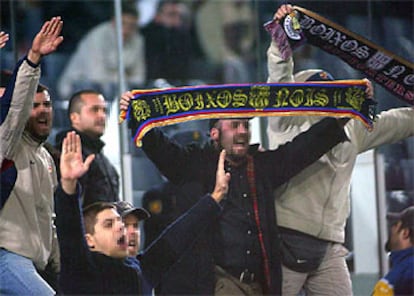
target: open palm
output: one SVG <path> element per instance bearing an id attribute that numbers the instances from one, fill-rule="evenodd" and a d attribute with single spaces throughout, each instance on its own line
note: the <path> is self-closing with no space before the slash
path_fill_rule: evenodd
<path id="1" fill-rule="evenodd" d="M 42 55 L 46 55 L 56 50 L 59 45 L 63 40 L 63 37 L 58 35 L 62 32 L 61 31 L 63 26 L 63 22 L 60 17 L 54 17 L 49 21 L 45 22 L 38 34 L 35 37 L 32 44 L 32 50 Z"/>
<path id="2" fill-rule="evenodd" d="M 69 180 L 75 180 L 79 178 L 88 171 L 90 164 L 94 160 L 94 155 L 89 155 L 83 162 L 82 154 L 82 150 L 80 137 L 76 133 L 72 131 L 67 133 L 62 145 L 62 152 L 60 162 L 60 168 L 61 178 Z"/>

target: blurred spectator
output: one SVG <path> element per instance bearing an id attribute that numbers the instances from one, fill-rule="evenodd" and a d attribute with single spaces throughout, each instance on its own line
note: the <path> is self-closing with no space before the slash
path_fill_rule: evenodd
<path id="1" fill-rule="evenodd" d="M 115 27 L 115 22 L 114 18 L 97 26 L 90 31 L 80 42 L 76 51 L 72 56 L 63 72 L 58 83 L 58 88 L 61 98 L 67 98 L 70 93 L 86 88 L 92 88 L 100 90 L 107 98 L 111 100 L 115 93 L 115 87 L 118 80 L 118 60 L 117 45 Z M 122 18 L 123 56 L 125 69 L 126 79 L 129 88 L 141 86 L 145 80 L 145 67 L 144 44 L 142 36 L 137 31 L 138 12 L 134 4 L 125 0 L 122 4 Z"/>
<path id="2" fill-rule="evenodd" d="M 185 3 L 175 0 L 161 0 L 158 5 L 156 14 L 152 21 L 142 29 L 142 34 L 145 36 L 147 76 L 149 80 L 163 78 L 176 85 L 181 84 L 183 80 L 187 80 L 193 78 L 191 72 L 192 63 L 202 55 L 197 39 L 192 28 L 192 21 L 191 10 Z"/>
<path id="3" fill-rule="evenodd" d="M 81 177 L 79 181 L 82 186 L 82 205 L 86 206 L 98 201 L 114 202 L 119 200 L 119 175 L 116 169 L 105 155 L 103 149 L 105 144 L 101 139 L 105 131 L 106 125 L 106 120 L 107 104 L 103 95 L 97 91 L 91 90 L 82 90 L 73 94 L 69 101 L 68 113 L 71 124 L 70 130 L 62 131 L 56 135 L 56 148 L 61 151 L 64 138 L 66 137 L 68 131 L 74 130 L 80 137 L 82 141 L 82 153 L 85 159 L 90 155 L 95 154 L 95 159 L 91 164 L 88 172 Z"/>
<path id="4" fill-rule="evenodd" d="M 222 82 L 227 83 L 247 83 L 252 81 L 255 70 L 254 48 L 256 40 L 253 28 L 255 28 L 255 17 L 250 2 L 245 0 L 238 0 L 234 1 L 207 1 L 201 6 L 197 15 L 197 31 L 199 35 L 201 44 L 211 62 L 219 65 L 222 69 Z"/>

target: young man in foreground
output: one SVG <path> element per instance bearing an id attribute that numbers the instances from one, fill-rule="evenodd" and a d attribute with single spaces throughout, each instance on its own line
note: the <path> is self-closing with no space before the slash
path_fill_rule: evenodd
<path id="1" fill-rule="evenodd" d="M 90 205 L 85 209 L 82 217 L 80 207 L 80 189 L 77 181 L 88 169 L 95 155 L 88 156 L 84 162 L 82 156 L 80 137 L 71 131 L 63 142 L 60 166 L 61 182 L 56 193 L 56 222 L 61 253 L 61 264 L 60 285 L 61 291 L 65 294 L 127 294 L 150 295 L 163 274 L 175 262 L 207 227 L 218 217 L 221 208 L 218 204 L 223 198 L 227 192 L 230 175 L 224 171 L 225 151 L 221 152 L 216 177 L 216 184 L 212 193 L 205 196 L 192 208 L 167 228 L 161 235 L 142 255 L 135 257 L 128 257 L 128 239 L 125 234 L 125 227 L 113 204 L 101 202 Z M 169 249 L 160 258 L 157 248 Z M 146 262 L 153 262 L 153 255 L 158 256 L 157 266 Z"/>

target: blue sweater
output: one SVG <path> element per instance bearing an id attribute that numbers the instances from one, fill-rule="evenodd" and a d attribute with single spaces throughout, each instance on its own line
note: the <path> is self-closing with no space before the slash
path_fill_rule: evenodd
<path id="1" fill-rule="evenodd" d="M 390 259 L 392 267 L 390 271 L 379 281 L 377 283 L 374 289 L 373 296 L 386 295 L 414 295 L 414 247 L 412 247 L 407 249 L 396 251 L 391 252 Z"/>
<path id="2" fill-rule="evenodd" d="M 151 295 L 152 288 L 158 284 L 162 275 L 170 268 L 205 229 L 209 225 L 217 218 L 220 212 L 220 207 L 208 194 L 188 211 L 181 216 L 173 223 L 141 254 L 135 258 L 116 259 L 97 252 L 90 252 L 84 237 L 83 219 L 81 214 L 79 185 L 75 195 L 67 195 L 59 185 L 56 191 L 56 224 L 61 256 L 60 288 L 63 294 L 118 294 Z M 159 248 L 166 250 L 160 255 Z"/>

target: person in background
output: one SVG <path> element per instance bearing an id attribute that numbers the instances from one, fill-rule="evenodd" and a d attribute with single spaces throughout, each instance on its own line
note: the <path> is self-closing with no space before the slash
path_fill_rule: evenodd
<path id="1" fill-rule="evenodd" d="M 12 75 L 8 77 L 9 83 L 3 86 L 3 71 L 0 91 L 1 114 L 0 136 L 1 186 L 0 223 L 0 295 L 54 295 L 55 291 L 39 274 L 36 270 L 44 270 L 48 265 L 56 274 L 59 270 L 59 255 L 54 223 L 54 206 L 53 195 L 57 184 L 55 164 L 43 145 L 50 132 L 52 124 L 52 105 L 50 96 L 47 88 L 39 84 L 41 70 L 39 65 L 43 57 L 56 51 L 64 38 L 60 35 L 63 23 L 59 16 L 45 22 L 34 38 L 28 54 L 18 62 Z"/>
<path id="2" fill-rule="evenodd" d="M 221 152 L 216 173 L 214 190 L 200 199 L 198 203 L 168 227 L 154 243 L 139 256 L 132 257 L 128 250 L 129 240 L 125 232 L 125 226 L 116 210 L 115 205 L 111 203 L 99 202 L 89 205 L 81 213 L 80 198 L 80 187 L 77 181 L 87 170 L 94 159 L 94 155 L 89 156 L 83 161 L 81 141 L 79 136 L 73 131 L 68 133 L 64 140 L 60 164 L 61 181 L 56 191 L 56 222 L 61 254 L 61 262 L 60 289 L 65 294 L 86 294 L 149 295 L 167 270 L 188 248 L 199 235 L 220 216 L 221 208 L 219 203 L 227 193 L 230 174 L 225 172 L 224 167 L 225 151 Z M 168 246 L 168 251 L 161 254 L 156 252 L 157 248 Z M 159 260 L 155 261 L 153 256 L 157 256 Z"/>
<path id="3" fill-rule="evenodd" d="M 297 295 L 303 287 L 308 295 L 352 295 L 352 287 L 350 275 L 346 262 L 348 251 L 344 246 L 346 222 L 350 211 L 350 201 L 349 194 L 352 172 L 358 155 L 368 150 L 373 149 L 385 144 L 394 143 L 414 135 L 414 107 L 392 109 L 381 113 L 376 118 L 371 133 L 358 120 L 350 120 L 344 128 L 349 140 L 338 145 L 296 176 L 275 191 L 275 205 L 278 225 L 281 231 L 282 247 L 283 295 Z M 327 71 L 319 69 L 306 70 L 293 74 L 293 59 L 282 60 L 277 42 L 272 41 L 268 50 L 268 82 L 274 83 L 283 82 L 329 81 L 334 79 Z M 289 117 L 269 117 L 267 132 L 270 149 L 274 149 L 290 141 L 296 136 L 324 118 L 316 116 L 293 116 Z M 274 18 L 279 21 L 292 11 L 291 5 L 282 5 L 275 13 Z M 367 97 L 374 97 L 374 91 L 371 82 L 367 80 Z"/>
<path id="4" fill-rule="evenodd" d="M 72 95 L 69 101 L 68 113 L 71 125 L 71 130 L 75 131 L 81 136 L 84 156 L 84 158 L 94 153 L 95 159 L 87 173 L 82 176 L 79 181 L 83 188 L 83 207 L 98 201 L 114 202 L 119 200 L 119 175 L 116 169 L 110 162 L 103 152 L 104 142 L 100 139 L 105 132 L 107 111 L 107 104 L 103 95 L 99 92 L 92 90 L 85 89 L 77 92 Z M 68 130 L 60 132 L 56 136 L 56 148 L 61 151 L 63 140 Z"/>
<path id="5" fill-rule="evenodd" d="M 204 1 L 200 6 L 195 17 L 196 19 L 196 27 L 200 42 L 209 62 L 215 65 L 221 73 L 220 83 L 247 83 L 256 79 L 254 75 L 257 62 L 255 54 L 258 40 L 255 35 L 256 15 L 249 1 L 239 0 L 234 1 Z"/>
<path id="6" fill-rule="evenodd" d="M 391 268 L 387 274 L 376 283 L 372 294 L 373 296 L 404 295 L 414 295 L 414 206 L 411 206 L 397 213 L 390 212 L 386 215 L 390 226 L 388 240 L 385 246 L 385 250 L 390 253 L 390 260 Z"/>
<path id="7" fill-rule="evenodd" d="M 114 15 L 113 18 L 91 29 L 84 38 L 80 41 L 76 50 L 71 57 L 64 69 L 58 82 L 58 89 L 60 98 L 65 99 L 72 93 L 87 88 L 92 88 L 97 89 L 105 95 L 108 99 L 113 100 L 114 88 L 118 80 L 118 59 L 115 20 Z M 133 2 L 124 0 L 122 3 L 122 22 L 123 58 L 125 70 L 125 78 L 128 89 L 141 86 L 145 82 L 146 76 L 145 64 L 144 41 L 137 29 L 137 22 L 139 15 Z"/>
<path id="8" fill-rule="evenodd" d="M 184 1 L 174 0 L 161 0 L 158 4 L 155 17 L 149 24 L 142 28 L 142 33 L 145 39 L 145 43 L 147 78 L 149 80 L 153 80 L 161 78 L 165 79 L 171 83 L 177 85 L 182 85 L 183 81 L 194 78 L 191 76 L 192 64 L 196 58 L 199 58 L 202 54 L 197 42 L 196 37 L 192 31 L 192 25 L 190 9 Z"/>
<path id="9" fill-rule="evenodd" d="M 133 207 L 133 205 L 128 202 L 124 201 L 115 202 L 116 208 L 121 217 L 125 227 L 128 244 L 128 256 L 132 256 L 134 257 L 138 255 L 140 244 L 141 235 L 140 234 L 139 222 L 148 219 L 151 215 L 143 208 L 139 208 Z"/>

